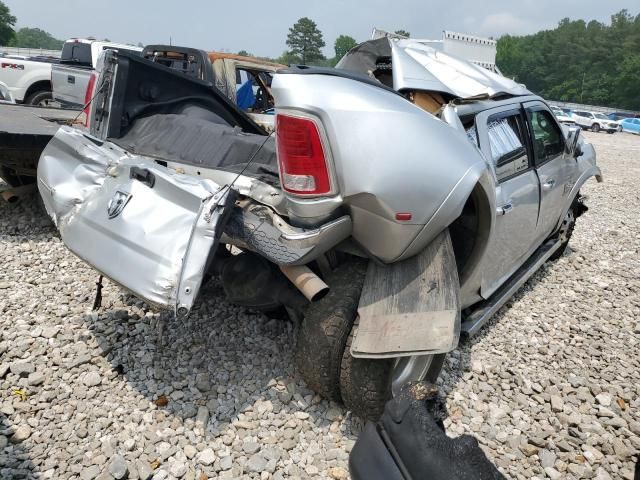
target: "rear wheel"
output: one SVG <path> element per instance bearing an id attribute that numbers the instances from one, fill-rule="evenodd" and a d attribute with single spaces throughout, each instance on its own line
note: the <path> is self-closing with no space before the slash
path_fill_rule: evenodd
<path id="1" fill-rule="evenodd" d="M 52 100 L 52 91 L 38 91 L 30 95 L 25 101 L 25 103 L 30 105 L 43 107 L 47 107 L 51 106 Z"/>
<path id="2" fill-rule="evenodd" d="M 594 123 L 591 128 L 591 129 L 594 133 L 598 133 L 600 130 L 600 125 L 596 123 Z"/>
<path id="3" fill-rule="evenodd" d="M 366 262 L 359 259 L 355 259 L 341 265 L 325 279 L 331 288 L 325 297 L 311 304 L 305 313 L 298 335 L 296 346 L 296 361 L 298 369 L 309 387 L 328 399 L 340 401 L 339 378 L 342 358 L 346 342 L 356 317 L 358 304 L 366 270 Z"/>
<path id="4" fill-rule="evenodd" d="M 340 377 L 340 391 L 344 405 L 360 417 L 371 420 L 377 420 L 383 412 L 385 404 L 391 397 L 399 392 L 402 385 L 410 381 L 416 381 L 425 380 L 434 384 L 443 368 L 445 354 L 416 356 L 377 360 L 356 358 L 351 355 L 350 350 L 354 332 L 352 331 L 348 338 L 343 356 Z"/>
<path id="5" fill-rule="evenodd" d="M 402 384 L 414 380 L 426 380 L 435 382 L 442 368 L 445 355 L 414 356 L 395 359 L 372 360 L 351 357 L 350 351 L 359 301 L 366 270 L 366 262 L 359 259 L 354 259 L 338 267 L 326 280 L 331 289 L 325 298 L 311 304 L 306 313 L 299 332 L 296 349 L 296 362 L 299 370 L 309 387 L 325 397 L 337 401 L 341 401 L 359 417 L 376 420 L 382 412 L 385 404 L 400 388 Z"/>

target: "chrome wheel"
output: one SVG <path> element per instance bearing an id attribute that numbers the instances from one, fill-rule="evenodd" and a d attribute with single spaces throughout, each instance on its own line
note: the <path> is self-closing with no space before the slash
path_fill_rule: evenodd
<path id="1" fill-rule="evenodd" d="M 410 381 L 419 381 L 425 379 L 434 359 L 434 355 L 425 355 L 421 356 L 415 356 L 401 357 L 396 359 L 391 373 L 391 391 L 394 396 L 398 394 L 402 385 Z"/>

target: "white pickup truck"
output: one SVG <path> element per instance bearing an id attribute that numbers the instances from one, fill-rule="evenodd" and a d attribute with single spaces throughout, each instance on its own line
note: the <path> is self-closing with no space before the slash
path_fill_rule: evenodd
<path id="1" fill-rule="evenodd" d="M 58 61 L 57 59 L 48 57 L 27 57 L 8 55 L 0 55 L 0 82 L 6 86 L 14 100 L 19 103 L 42 106 L 47 106 L 51 100 L 52 96 L 51 91 L 51 78 L 52 64 Z"/>
<path id="2" fill-rule="evenodd" d="M 69 108 L 81 109 L 88 101 L 85 97 L 100 54 L 104 50 L 110 49 L 121 51 L 142 53 L 142 48 L 134 46 L 90 39 L 74 39 L 69 40 L 64 44 L 59 64 L 54 65 L 51 71 L 51 81 L 53 89 L 53 99 L 64 107 Z"/>

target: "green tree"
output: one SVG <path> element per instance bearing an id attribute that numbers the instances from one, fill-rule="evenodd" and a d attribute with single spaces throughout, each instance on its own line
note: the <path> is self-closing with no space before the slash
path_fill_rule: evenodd
<path id="1" fill-rule="evenodd" d="M 407 30 L 399 29 L 401 30 L 397 30 L 394 32 L 397 36 L 398 35 L 405 37 L 410 38 L 411 35 L 410 32 L 406 31 Z"/>
<path id="2" fill-rule="evenodd" d="M 12 46 L 24 48 L 40 48 L 45 49 L 58 50 L 62 48 L 64 42 L 55 38 L 47 32 L 37 28 L 26 28 L 26 27 L 18 30 L 15 34 L 15 36 L 12 42 Z"/>
<path id="3" fill-rule="evenodd" d="M 531 90 L 551 100 L 568 101 L 619 108 L 640 109 L 640 43 L 640 15 L 632 16 L 625 9 L 611 16 L 610 24 L 593 21 L 562 19 L 556 28 L 524 36 L 505 35 L 498 40 L 496 62 L 504 74 L 527 86 Z"/>
<path id="4" fill-rule="evenodd" d="M 248 57 L 253 57 L 253 55 L 247 51 L 245 50 L 240 50 L 238 53 L 238 55 Z"/>
<path id="5" fill-rule="evenodd" d="M 296 55 L 288 51 L 284 51 L 281 56 L 275 59 L 275 62 L 281 64 L 286 65 L 290 65 L 299 64 L 302 62 L 300 58 Z"/>
<path id="6" fill-rule="evenodd" d="M 334 44 L 335 56 L 335 64 L 347 53 L 358 44 L 355 39 L 349 36 L 345 35 L 340 35 L 336 40 Z"/>
<path id="7" fill-rule="evenodd" d="M 300 63 L 304 65 L 315 63 L 326 59 L 320 50 L 327 44 L 325 44 L 322 33 L 318 28 L 316 23 L 307 17 L 303 17 L 296 22 L 289 30 L 286 43 L 290 48 L 289 53 L 300 59 Z"/>
<path id="8" fill-rule="evenodd" d="M 12 27 L 16 24 L 16 17 L 12 16 L 8 7 L 4 3 L 0 1 L 0 45 L 7 46 L 12 40 L 14 38 L 15 32 Z"/>

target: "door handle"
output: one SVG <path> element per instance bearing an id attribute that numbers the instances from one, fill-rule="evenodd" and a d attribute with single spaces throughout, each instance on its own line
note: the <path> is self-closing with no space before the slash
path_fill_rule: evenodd
<path id="1" fill-rule="evenodd" d="M 555 179 L 549 179 L 542 185 L 545 190 L 549 190 L 553 188 L 556 182 Z"/>
<path id="2" fill-rule="evenodd" d="M 499 207 L 497 207 L 496 212 L 499 215 L 505 215 L 513 211 L 513 206 L 512 202 L 509 202 Z"/>
<path id="3" fill-rule="evenodd" d="M 67 78 L 68 83 L 71 84 L 75 84 L 75 76 L 73 76 L 69 75 Z"/>

